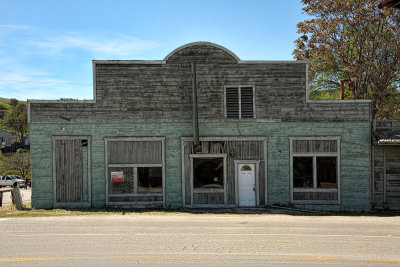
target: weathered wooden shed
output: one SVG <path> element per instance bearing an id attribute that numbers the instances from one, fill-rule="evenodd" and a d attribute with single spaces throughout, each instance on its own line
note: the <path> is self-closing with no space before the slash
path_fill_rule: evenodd
<path id="1" fill-rule="evenodd" d="M 376 209 L 387 209 L 400 210 L 400 121 L 393 121 L 387 120 L 385 121 L 375 121 L 373 129 L 373 170 L 372 181 L 373 185 L 372 198 L 373 207 Z"/>
<path id="2" fill-rule="evenodd" d="M 36 208 L 50 208 L 60 206 L 191 207 L 259 207 L 277 204 L 292 204 L 296 206 L 322 210 L 366 210 L 370 208 L 371 101 L 365 100 L 346 100 L 314 101 L 308 100 L 307 63 L 303 61 L 244 61 L 222 46 L 206 42 L 195 42 L 178 48 L 160 61 L 121 60 L 93 60 L 94 99 L 81 101 L 65 100 L 56 101 L 28 100 L 29 128 L 31 143 L 32 175 L 32 205 Z"/>

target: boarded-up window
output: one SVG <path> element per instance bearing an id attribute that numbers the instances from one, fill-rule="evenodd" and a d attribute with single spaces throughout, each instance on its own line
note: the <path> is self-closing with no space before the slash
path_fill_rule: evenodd
<path id="1" fill-rule="evenodd" d="M 310 152 L 321 153 L 328 152 L 326 153 L 333 152 L 337 152 L 337 140 L 293 140 L 292 143 L 292 150 L 295 154 L 296 152 L 301 153 L 306 153 Z"/>
<path id="2" fill-rule="evenodd" d="M 254 87 L 248 86 L 238 86 L 234 87 L 225 87 L 225 118 L 255 118 L 255 110 L 254 91 Z"/>
<path id="3" fill-rule="evenodd" d="M 291 140 L 291 157 L 292 167 L 291 171 L 292 187 L 292 198 L 294 202 L 314 203 L 318 202 L 325 203 L 338 203 L 339 191 L 339 139 L 319 139 L 306 138 L 302 139 L 295 139 Z"/>
<path id="4" fill-rule="evenodd" d="M 108 161 L 109 164 L 162 164 L 162 141 L 108 141 L 107 145 Z"/>

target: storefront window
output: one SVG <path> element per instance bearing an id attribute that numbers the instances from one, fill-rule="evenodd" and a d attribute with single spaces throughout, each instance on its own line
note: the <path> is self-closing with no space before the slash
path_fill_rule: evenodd
<path id="1" fill-rule="evenodd" d="M 313 158 L 311 157 L 294 157 L 293 160 L 293 183 L 295 188 L 313 188 Z"/>
<path id="2" fill-rule="evenodd" d="M 162 168 L 160 167 L 138 167 L 137 169 L 138 181 L 138 192 L 141 193 L 161 193 L 162 191 Z"/>
<path id="3" fill-rule="evenodd" d="M 193 161 L 194 168 L 193 169 L 194 172 L 193 175 L 194 188 L 211 188 L 222 189 L 224 188 L 223 173 L 224 168 L 223 163 L 223 158 L 194 158 Z"/>

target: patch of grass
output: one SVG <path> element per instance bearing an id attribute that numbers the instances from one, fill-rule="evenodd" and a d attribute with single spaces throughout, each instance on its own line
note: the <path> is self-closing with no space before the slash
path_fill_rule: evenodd
<path id="1" fill-rule="evenodd" d="M 251 209 L 175 209 L 164 209 L 160 208 L 144 209 L 128 209 L 107 207 L 97 208 L 65 209 L 32 209 L 29 201 L 24 206 L 23 210 L 17 210 L 13 204 L 7 204 L 0 208 L 0 218 L 25 217 L 47 217 L 70 216 L 89 216 L 128 215 L 166 215 L 190 216 L 213 215 L 233 216 L 242 215 L 260 216 L 279 215 L 302 216 L 340 216 L 359 217 L 363 216 L 386 217 L 393 217 L 400 216 L 400 211 L 396 211 L 382 210 L 366 212 L 347 212 L 343 211 L 339 212 L 312 212 L 303 210 L 271 208 Z"/>
<path id="2" fill-rule="evenodd" d="M 25 202 L 23 210 L 17 210 L 13 204 L 4 205 L 0 210 L 0 217 L 46 217 L 69 216 L 73 216 L 104 215 L 104 216 L 111 215 L 178 215 L 187 216 L 194 215 L 192 216 L 201 215 L 245 215 L 268 215 L 273 214 L 264 209 L 256 209 L 254 210 L 250 209 L 246 210 L 236 209 L 182 209 L 184 208 L 176 209 L 161 208 L 141 209 L 129 209 L 108 207 L 96 208 L 63 209 L 31 209 L 31 202 Z"/>
<path id="3" fill-rule="evenodd" d="M 24 203 L 24 206 L 22 210 L 17 210 L 14 205 L 10 204 L 5 205 L 0 208 L 0 217 L 51 217 L 64 216 L 76 216 L 99 215 L 131 215 L 135 214 L 152 215 L 184 214 L 190 214 L 180 209 L 119 209 L 110 207 L 98 208 L 67 209 L 35 209 L 31 208 L 31 202 L 27 203 Z"/>

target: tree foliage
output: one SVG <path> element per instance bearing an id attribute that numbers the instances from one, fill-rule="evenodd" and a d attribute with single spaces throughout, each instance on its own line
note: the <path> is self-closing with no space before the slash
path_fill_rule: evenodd
<path id="1" fill-rule="evenodd" d="M 11 174 L 17 174 L 25 178 L 30 176 L 31 169 L 30 158 L 30 152 L 25 150 L 18 150 L 17 152 L 10 156 L 9 157 L 0 155 L 0 169 L 1 173 L 13 175 Z"/>
<path id="2" fill-rule="evenodd" d="M 19 101 L 17 99 L 11 98 L 10 100 L 10 104 L 12 107 L 16 107 L 18 105 Z"/>
<path id="3" fill-rule="evenodd" d="M 19 102 L 18 104 L 5 114 L 5 116 L 3 120 L 3 124 L 13 132 L 18 135 L 20 142 L 24 142 L 24 136 L 27 132 L 28 128 L 27 123 L 27 106 L 25 103 Z"/>
<path id="4" fill-rule="evenodd" d="M 392 118 L 400 115 L 400 105 L 391 105 L 389 109 L 386 105 L 393 103 L 389 99 L 397 99 L 400 85 L 400 11 L 395 9 L 377 9 L 378 0 L 301 0 L 305 6 L 303 10 L 311 18 L 297 24 L 298 32 L 302 35 L 295 41 L 296 47 L 293 53 L 296 59 L 308 61 L 310 66 L 309 70 L 310 87 L 315 90 L 322 89 L 338 89 L 340 85 L 339 80 L 344 79 L 354 98 L 372 99 L 375 116 L 379 118 Z"/>

